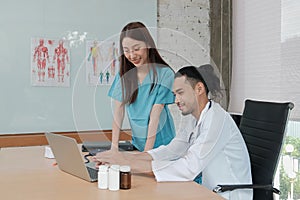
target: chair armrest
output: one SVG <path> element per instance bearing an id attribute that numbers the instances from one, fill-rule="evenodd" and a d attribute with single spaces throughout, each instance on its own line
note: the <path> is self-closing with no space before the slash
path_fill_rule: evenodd
<path id="1" fill-rule="evenodd" d="M 274 194 L 275 193 L 280 195 L 281 192 L 277 189 L 272 186 L 274 185 L 269 184 L 269 185 L 247 184 L 242 184 L 238 185 L 217 185 L 213 190 L 213 192 L 218 193 L 226 192 L 227 191 L 231 191 L 237 189 L 255 189 L 272 190 Z"/>

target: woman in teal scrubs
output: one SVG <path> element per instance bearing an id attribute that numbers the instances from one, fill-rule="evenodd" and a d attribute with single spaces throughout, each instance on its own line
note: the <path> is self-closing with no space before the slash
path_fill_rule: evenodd
<path id="1" fill-rule="evenodd" d="M 130 123 L 132 134 L 132 144 L 140 151 L 146 151 L 155 148 L 159 146 L 168 144 L 175 137 L 175 130 L 173 120 L 167 105 L 174 103 L 174 96 L 172 92 L 172 87 L 174 79 L 174 72 L 166 62 L 162 59 L 157 50 L 154 42 L 147 28 L 141 22 L 133 22 L 126 25 L 122 30 L 120 36 L 120 71 L 116 76 L 108 95 L 115 100 L 114 119 L 112 127 L 112 150 L 117 150 L 121 126 L 124 118 L 125 109 Z"/>

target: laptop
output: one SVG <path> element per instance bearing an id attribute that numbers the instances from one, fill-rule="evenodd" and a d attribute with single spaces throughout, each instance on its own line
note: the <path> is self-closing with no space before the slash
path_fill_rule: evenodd
<path id="1" fill-rule="evenodd" d="M 50 133 L 45 133 L 45 135 L 51 148 L 59 168 L 61 170 L 65 172 L 85 180 L 88 181 L 93 182 L 97 181 L 97 171 L 99 171 L 95 168 L 95 164 L 94 162 L 90 162 L 85 164 L 83 158 L 82 154 L 75 139 L 61 135 Z"/>
<path id="2" fill-rule="evenodd" d="M 100 152 L 106 151 L 111 149 L 111 142 L 109 141 L 84 141 L 82 147 L 82 152 L 88 152 L 93 156 Z M 119 147 L 119 151 L 131 151 L 136 150 L 131 142 L 132 141 L 125 140 L 127 141 L 119 141 L 118 145 Z"/>

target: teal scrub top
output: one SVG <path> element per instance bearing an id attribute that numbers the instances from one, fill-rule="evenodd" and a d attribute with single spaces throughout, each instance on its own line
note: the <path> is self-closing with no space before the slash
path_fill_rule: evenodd
<path id="1" fill-rule="evenodd" d="M 131 104 L 126 104 L 125 108 L 126 108 L 127 115 L 130 123 L 132 134 L 132 143 L 139 151 L 143 151 L 146 143 L 150 116 L 151 111 L 154 104 L 164 104 L 164 107 L 160 115 L 160 118 L 157 130 L 156 139 L 153 148 L 157 148 L 161 145 L 166 145 L 174 138 L 175 134 L 175 129 L 173 119 L 167 105 L 174 103 L 174 95 L 172 92 L 172 88 L 174 80 L 174 72 L 168 67 L 156 67 L 157 75 L 157 84 L 150 94 L 153 77 L 153 72 L 151 69 L 150 71 L 141 84 L 138 84 L 138 94 L 137 98 L 135 102 Z M 116 76 L 107 95 L 118 101 L 122 102 L 122 89 L 119 72 Z"/>

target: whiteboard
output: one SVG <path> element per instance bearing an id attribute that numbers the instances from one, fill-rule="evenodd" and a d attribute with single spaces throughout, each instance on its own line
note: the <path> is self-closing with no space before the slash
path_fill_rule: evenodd
<path id="1" fill-rule="evenodd" d="M 156 27 L 157 0 L 83 0 L 29 0 L 25 1 L 15 0 L 0 0 L 0 84 L 1 91 L 0 108 L 0 134 L 21 133 L 35 133 L 49 131 L 56 131 L 60 132 L 67 131 L 98 130 L 111 129 L 112 121 L 112 101 L 107 95 L 109 86 L 89 86 L 86 81 L 84 60 L 85 56 L 85 43 L 70 48 L 70 87 L 35 87 L 31 85 L 30 77 L 31 53 L 31 38 L 41 37 L 58 39 L 65 36 L 69 31 L 87 32 L 87 39 L 105 40 L 108 38 L 117 37 L 123 26 L 132 21 L 140 21 L 149 27 Z M 129 127 L 127 122 L 123 127 Z"/>

